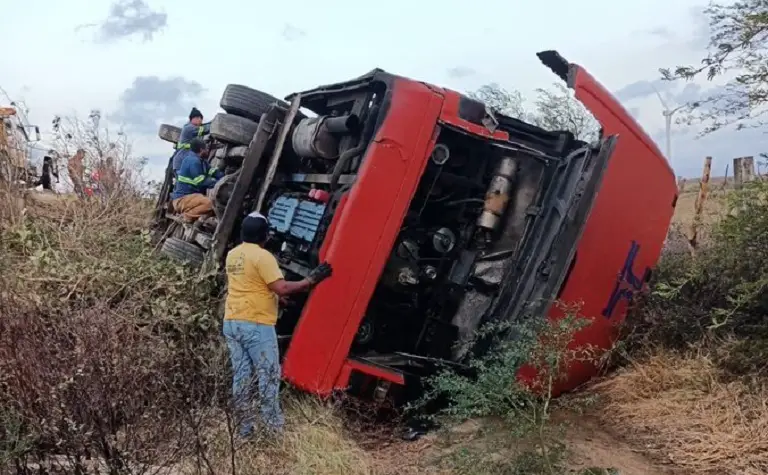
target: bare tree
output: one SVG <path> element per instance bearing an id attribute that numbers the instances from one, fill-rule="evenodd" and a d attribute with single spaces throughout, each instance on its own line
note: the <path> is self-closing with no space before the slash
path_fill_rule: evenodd
<path id="1" fill-rule="evenodd" d="M 86 171 L 86 177 L 95 171 L 101 175 L 100 180 L 114 191 L 120 190 L 142 191 L 144 186 L 142 172 L 146 163 L 146 158 L 133 156 L 131 144 L 123 131 L 113 133 L 106 124 L 102 124 L 101 112 L 95 108 L 89 114 L 88 118 L 84 120 L 74 116 L 55 116 L 52 122 L 53 139 L 50 152 L 55 158 L 57 168 L 64 164 L 79 151 L 84 152 L 83 164 Z"/>
<path id="2" fill-rule="evenodd" d="M 537 96 L 533 104 L 533 110 L 529 112 L 525 108 L 525 100 L 522 94 L 516 90 L 507 90 L 495 83 L 482 86 L 478 91 L 470 92 L 469 96 L 483 102 L 493 109 L 505 115 L 530 122 L 543 128 L 551 130 L 566 130 L 571 132 L 580 139 L 587 141 L 595 140 L 598 136 L 599 130 L 599 124 L 587 109 L 577 100 L 569 89 L 560 84 L 555 84 L 553 89 L 536 89 Z"/>
<path id="3" fill-rule="evenodd" d="M 577 138 L 589 142 L 598 140 L 600 125 L 591 113 L 574 96 L 571 90 L 561 84 L 555 83 L 552 89 L 537 89 L 537 97 L 534 104 L 535 110 L 531 117 L 532 121 L 537 125 L 548 130 L 566 130 L 572 132 Z"/>
<path id="4" fill-rule="evenodd" d="M 522 94 L 516 90 L 509 91 L 496 83 L 492 83 L 481 86 L 477 91 L 469 92 L 469 96 L 484 103 L 492 109 L 507 116 L 523 120 L 527 117 L 527 113 L 524 107 L 524 99 Z"/>
<path id="5" fill-rule="evenodd" d="M 688 113 L 684 120 L 689 123 L 697 123 L 704 126 L 702 134 L 710 133 L 726 126 L 734 125 L 737 129 L 766 125 L 762 117 L 768 110 L 768 15 L 768 0 L 738 0 L 729 4 L 713 3 L 703 11 L 709 20 L 710 36 L 707 55 L 701 61 L 701 66 L 679 66 L 673 69 L 660 69 L 663 78 L 668 80 L 683 79 L 689 80 L 704 75 L 709 80 L 727 75 L 732 78 L 722 87 L 714 88 L 714 92 L 698 101 L 688 104 Z"/>

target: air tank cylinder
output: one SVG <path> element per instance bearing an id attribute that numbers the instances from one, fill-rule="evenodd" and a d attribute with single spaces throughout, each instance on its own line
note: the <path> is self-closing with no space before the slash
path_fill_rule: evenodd
<path id="1" fill-rule="evenodd" d="M 507 208 L 510 199 L 510 195 L 518 167 L 515 159 L 508 157 L 503 157 L 498 164 L 495 172 L 485 196 L 485 202 L 482 213 L 477 220 L 477 225 L 482 228 L 489 230 L 494 230 L 498 227 Z"/>

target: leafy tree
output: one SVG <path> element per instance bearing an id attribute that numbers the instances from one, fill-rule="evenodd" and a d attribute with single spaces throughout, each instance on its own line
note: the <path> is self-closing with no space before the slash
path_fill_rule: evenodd
<path id="1" fill-rule="evenodd" d="M 701 60 L 701 66 L 679 66 L 673 69 L 660 69 L 663 78 L 668 80 L 683 79 L 689 80 L 703 75 L 709 80 L 724 76 L 729 78 L 724 87 L 717 87 L 702 100 L 688 104 L 687 122 L 703 124 L 703 133 L 708 133 L 733 124 L 737 129 L 760 126 L 766 124 L 761 118 L 768 110 L 768 18 L 768 0 L 738 0 L 730 4 L 713 3 L 703 11 L 709 20 L 710 36 L 707 56 Z"/>

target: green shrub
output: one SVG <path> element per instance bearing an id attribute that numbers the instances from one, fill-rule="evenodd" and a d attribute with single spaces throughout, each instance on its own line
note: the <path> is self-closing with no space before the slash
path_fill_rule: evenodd
<path id="1" fill-rule="evenodd" d="M 551 404 L 554 390 L 566 374 L 565 369 L 575 362 L 593 361 L 592 348 L 571 348 L 572 335 L 589 324 L 589 320 L 577 316 L 577 307 L 564 307 L 565 317 L 554 321 L 539 317 L 526 318 L 520 324 L 489 324 L 478 333 L 477 338 L 492 338 L 493 342 L 489 351 L 469 362 L 470 374 L 461 374 L 452 370 L 444 370 L 429 380 L 430 390 L 426 400 L 442 398 L 448 402 L 441 415 L 450 425 L 473 418 L 483 418 L 496 427 L 495 433 L 502 432 L 496 444 L 464 447 L 449 456 L 448 464 L 459 473 L 489 474 L 502 473 L 555 474 L 564 473 L 565 448 L 561 441 L 562 426 L 550 421 Z M 531 377 L 521 378 L 521 371 Z"/>
<path id="2" fill-rule="evenodd" d="M 768 182 L 756 181 L 745 185 L 743 189 L 734 191 L 728 195 L 728 214 L 714 225 L 709 241 L 692 257 L 687 254 L 665 255 L 655 276 L 654 290 L 631 320 L 631 335 L 628 343 L 635 348 L 659 343 L 667 347 L 682 349 L 704 341 L 734 338 L 742 341 L 741 347 L 749 351 L 735 355 L 740 361 L 731 366 L 743 369 L 760 366 L 747 361 L 768 357 L 764 350 L 768 345 L 759 342 L 768 340 L 768 233 Z"/>

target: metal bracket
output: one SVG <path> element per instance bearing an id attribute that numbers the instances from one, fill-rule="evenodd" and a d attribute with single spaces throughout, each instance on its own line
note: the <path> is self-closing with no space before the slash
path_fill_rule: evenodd
<path id="1" fill-rule="evenodd" d="M 276 172 L 280 156 L 289 132 L 299 108 L 302 95 L 299 93 L 293 98 L 288 111 L 279 130 L 278 140 L 276 144 L 268 166 L 266 177 L 261 185 L 255 209 L 257 211 L 261 210 L 267 191 L 273 180 Z"/>
<path id="2" fill-rule="evenodd" d="M 211 250 L 206 257 L 206 261 L 201 272 L 203 274 L 214 272 L 223 259 L 236 220 L 241 214 L 243 201 L 248 191 L 251 187 L 252 181 L 268 143 L 276 128 L 279 110 L 274 106 L 261 116 L 256 133 L 248 146 L 239 175 L 223 214 L 220 218 L 214 236 Z"/>

